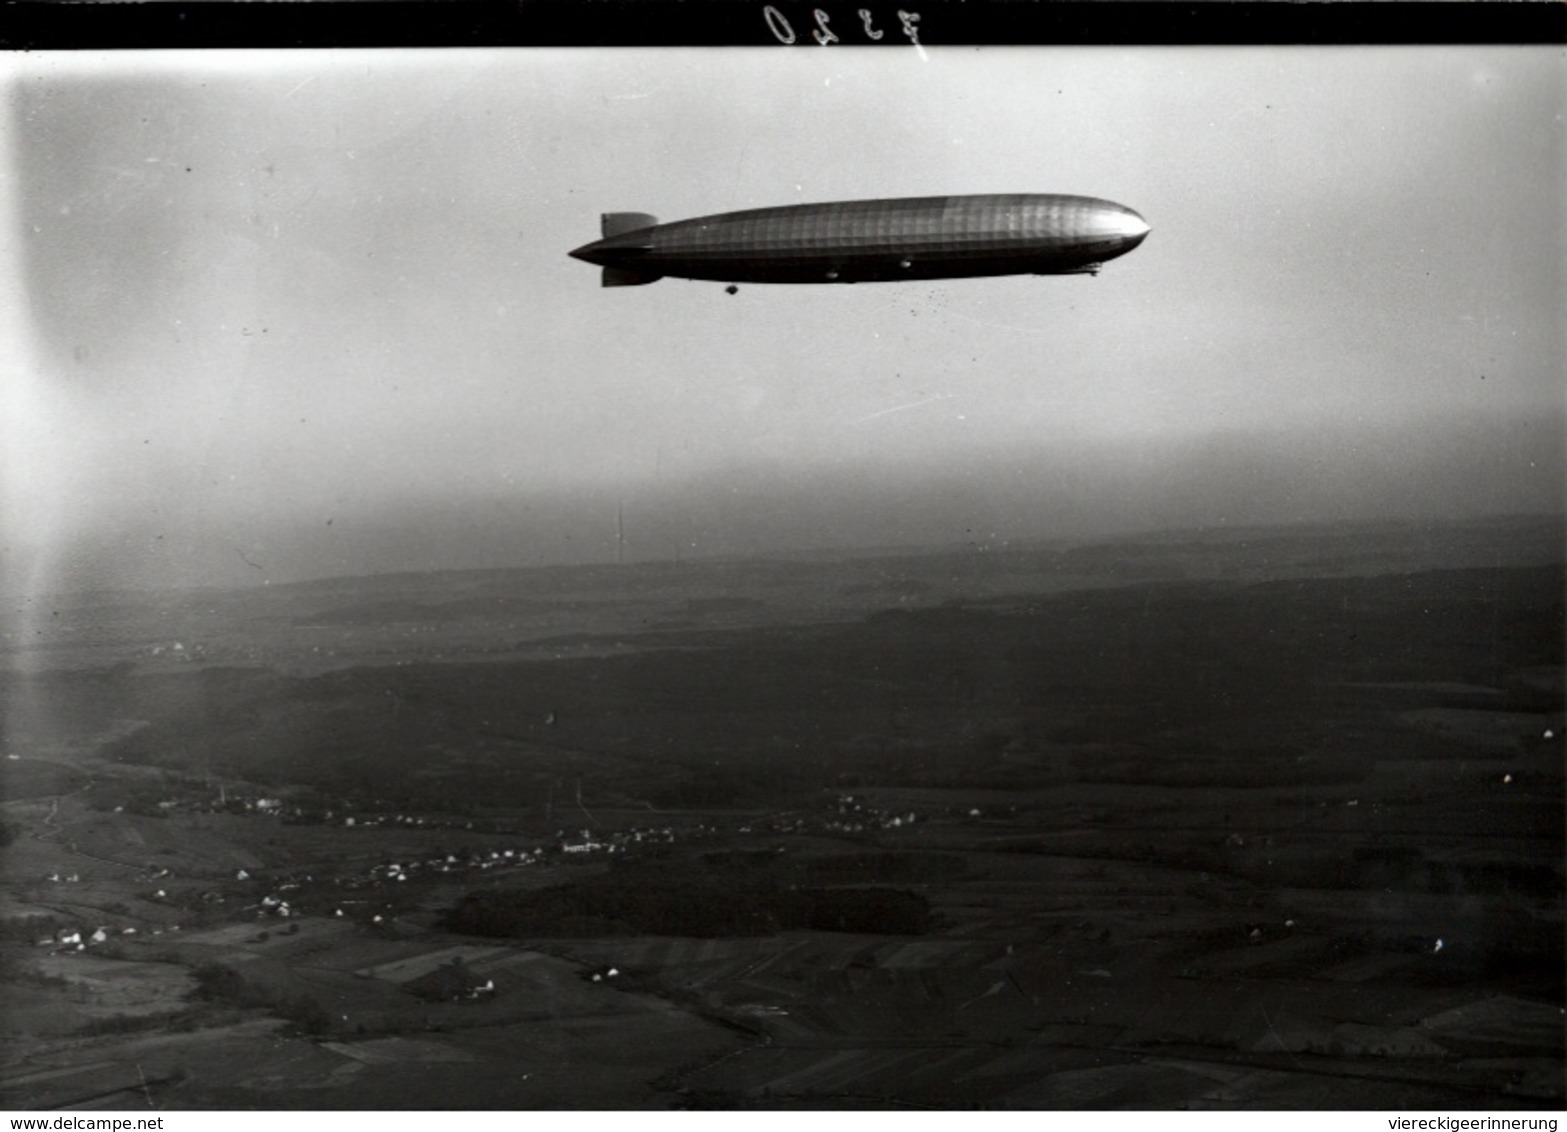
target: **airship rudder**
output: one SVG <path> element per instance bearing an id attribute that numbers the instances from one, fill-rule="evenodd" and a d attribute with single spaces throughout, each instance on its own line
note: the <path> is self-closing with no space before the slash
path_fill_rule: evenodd
<path id="1" fill-rule="evenodd" d="M 640 212 L 606 212 L 601 215 L 601 242 L 654 228 L 659 224 L 655 216 Z M 601 275 L 601 287 L 641 286 L 655 282 L 663 277 L 660 273 L 643 271 L 621 264 L 603 263 Z M 652 250 L 651 238 L 640 246 L 634 239 L 616 240 L 616 250 L 622 257 Z"/>

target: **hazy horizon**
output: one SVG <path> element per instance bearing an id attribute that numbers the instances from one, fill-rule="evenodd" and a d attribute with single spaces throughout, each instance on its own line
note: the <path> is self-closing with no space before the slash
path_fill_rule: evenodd
<path id="1" fill-rule="evenodd" d="M 246 584 L 365 574 L 1112 536 L 1143 530 L 1563 513 L 1564 503 L 1564 54 L 1558 47 L 1372 49 L 955 49 L 915 51 L 349 51 L 34 55 L 7 58 L 6 222 L 18 252 L 7 275 L 3 593 Z M 1147 243 L 1099 276 L 827 287 L 723 287 L 675 280 L 613 292 L 565 252 L 597 236 L 599 211 L 636 209 L 667 219 L 792 201 L 1003 191 L 1084 192 L 1135 207 L 1153 226 Z"/>
<path id="2" fill-rule="evenodd" d="M 27 618 L 28 605 L 115 594 L 148 596 L 256 591 L 440 575 L 527 573 L 531 571 L 599 573 L 622 570 L 751 566 L 794 562 L 847 563 L 885 559 L 914 561 L 963 554 L 979 559 L 997 553 L 1052 553 L 1087 548 L 1246 545 L 1250 538 L 1266 543 L 1278 538 L 1340 538 L 1362 532 L 1372 537 L 1403 531 L 1421 535 L 1563 523 L 1559 513 L 1512 512 L 1452 521 L 1442 516 L 1253 522 L 1194 526 L 1147 526 L 1089 534 L 1048 534 L 980 540 L 964 538 L 910 542 L 847 541 L 839 545 L 800 545 L 783 541 L 773 546 L 691 553 L 662 553 L 647 543 L 639 553 L 630 539 L 617 549 L 613 534 L 604 540 L 604 556 L 519 560 L 503 544 L 515 532 L 500 532 L 492 542 L 468 537 L 460 561 L 440 561 L 430 550 L 441 542 L 431 531 L 449 535 L 461 520 L 444 527 L 408 523 L 404 514 L 362 533 L 366 568 L 276 580 L 258 563 L 248 576 L 219 582 L 184 582 L 125 578 L 90 563 L 78 563 L 78 579 L 107 578 L 102 586 L 78 585 L 59 591 L 0 591 L 0 599 L 13 603 L 12 613 Z M 1510 542 L 1502 553 L 1509 567 L 1538 565 L 1539 544 Z M 1456 560 L 1431 569 L 1464 569 L 1468 566 Z M 1560 557 L 1567 560 L 1567 546 L 1556 539 Z"/>

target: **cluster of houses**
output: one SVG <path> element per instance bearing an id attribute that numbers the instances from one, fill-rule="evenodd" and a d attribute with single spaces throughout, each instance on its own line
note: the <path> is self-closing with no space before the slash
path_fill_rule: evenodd
<path id="1" fill-rule="evenodd" d="M 890 811 L 874 807 L 851 794 L 837 797 L 835 813 L 819 823 L 804 816 L 779 815 L 766 822 L 743 824 L 732 832 L 778 834 L 805 833 L 817 828 L 832 832 L 858 833 L 902 828 L 923 820 L 915 810 Z M 528 849 L 494 849 L 376 865 L 365 879 L 370 883 L 404 882 L 414 875 L 529 866 L 546 863 L 551 847 L 536 847 Z M 598 833 L 588 830 L 572 832 L 557 830 L 552 851 L 566 858 L 603 854 L 624 854 L 641 847 L 675 843 L 678 830 L 666 827 L 642 827 Z M 678 831 L 678 836 L 689 839 L 726 833 L 721 826 L 704 823 Z M 972 808 L 966 816 L 978 819 L 980 811 Z M 347 881 L 351 888 L 362 882 Z"/>
<path id="2" fill-rule="evenodd" d="M 343 828 L 407 827 L 418 828 L 455 828 L 459 827 L 470 830 L 474 827 L 471 821 L 461 822 L 431 818 L 419 815 L 396 814 L 338 815 L 333 811 L 327 810 L 321 816 L 322 821 L 329 823 L 339 822 Z"/>
<path id="3" fill-rule="evenodd" d="M 353 889 L 401 884 L 415 877 L 533 866 L 561 859 L 629 853 L 640 847 L 675 843 L 678 831 L 665 825 L 604 832 L 557 830 L 552 845 L 449 852 L 376 864 L 365 873 L 334 878 L 333 887 Z M 786 814 L 732 828 L 733 833 L 801 834 L 815 829 L 851 834 L 900 829 L 924 820 L 914 810 L 884 810 L 853 794 L 839 794 L 833 799 L 829 815 L 822 819 Z M 224 794 L 214 801 L 169 800 L 157 803 L 165 812 L 221 810 L 273 817 L 299 817 L 303 812 L 278 798 Z M 316 879 L 310 876 L 276 880 L 259 900 L 245 907 L 261 917 L 292 918 L 301 913 L 292 893 Z M 445 828 L 459 825 L 456 821 L 406 814 L 338 815 L 325 810 L 324 818 L 350 828 L 361 826 Z M 100 927 L 90 933 L 79 929 L 62 930 L 38 941 L 39 945 L 80 951 L 115 934 L 132 935 L 138 929 Z M 725 834 L 723 826 L 705 822 L 679 830 L 679 837 L 696 838 Z M 54 883 L 78 883 L 80 874 L 54 872 L 47 879 Z M 202 895 L 204 902 L 224 902 L 223 893 L 213 890 Z M 243 867 L 233 874 L 237 881 L 257 880 Z M 956 816 L 977 820 L 982 814 L 976 807 Z M 169 899 L 167 889 L 159 888 L 149 896 L 155 900 Z M 156 880 L 170 874 L 165 868 L 146 879 Z M 461 828 L 472 830 L 473 822 L 461 823 Z"/>
<path id="4" fill-rule="evenodd" d="M 301 806 L 276 797 L 252 796 L 237 791 L 232 793 L 220 786 L 219 798 L 204 796 L 160 800 L 155 808 L 163 814 L 219 812 L 280 819 L 293 824 L 326 824 L 345 829 L 446 829 L 471 832 L 490 823 L 454 816 L 440 816 L 391 811 L 358 811 Z M 743 834 L 758 833 L 781 834 L 802 833 L 817 829 L 832 833 L 861 834 L 902 828 L 921 820 L 916 811 L 882 809 L 853 794 L 838 794 L 830 805 L 831 814 L 824 819 L 795 815 L 777 815 L 766 821 L 747 823 L 731 830 Z M 673 829 L 636 829 L 592 836 L 585 832 L 574 840 L 558 832 L 557 849 L 568 854 L 624 852 L 640 842 L 675 839 Z M 535 850 L 530 860 L 513 860 L 517 853 L 493 853 L 483 860 L 424 862 L 424 867 L 437 871 L 452 871 L 459 868 L 492 868 L 511 863 L 535 863 L 542 850 Z M 704 824 L 681 831 L 687 837 L 726 832 L 719 827 Z M 956 816 L 979 817 L 978 809 Z M 500 833 L 505 831 L 494 828 L 478 832 Z M 371 802 L 372 808 L 390 803 Z"/>
<path id="5" fill-rule="evenodd" d="M 486 870 L 509 866 L 524 866 L 536 863 L 543 856 L 543 850 L 527 850 L 506 849 L 460 855 L 452 853 L 425 859 L 413 859 L 407 863 L 395 862 L 375 865 L 369 870 L 368 879 L 372 882 L 405 882 L 418 873 L 438 873 L 445 874 L 475 869 Z"/>
<path id="6" fill-rule="evenodd" d="M 451 853 L 424 859 L 379 864 L 370 868 L 368 882 L 404 882 L 417 874 L 448 874 L 456 872 L 532 866 L 545 862 L 551 851 L 549 847 L 490 849 L 459 854 Z M 572 833 L 562 830 L 556 833 L 552 850 L 566 856 L 624 853 L 637 846 L 674 843 L 677 834 L 671 827 L 657 828 L 636 828 L 597 835 L 587 829 Z"/>
<path id="7" fill-rule="evenodd" d="M 350 813 L 344 809 L 324 808 L 318 805 L 303 805 L 280 798 L 252 794 L 241 788 L 231 789 L 226 784 L 218 783 L 214 797 L 210 785 L 192 780 L 183 784 L 184 793 L 158 800 L 150 809 L 160 815 L 224 813 L 241 816 L 249 815 L 281 819 L 292 824 L 333 824 L 346 828 L 395 826 L 415 828 L 473 828 L 473 821 L 453 817 L 443 818 L 413 814 L 388 812 Z M 370 802 L 371 806 L 391 806 L 386 802 Z M 122 812 L 128 807 L 116 806 L 116 812 Z"/>
<path id="8" fill-rule="evenodd" d="M 601 832 L 557 830 L 552 845 L 441 852 L 429 857 L 407 858 L 376 864 L 363 874 L 335 877 L 333 887 L 349 890 L 403 883 L 418 877 L 535 866 L 557 859 L 632 853 L 636 848 L 675 843 L 677 830 L 667 825 Z M 855 795 L 843 794 L 836 797 L 831 816 L 819 821 L 798 815 L 778 815 L 767 821 L 744 824 L 732 830 L 741 834 L 762 833 L 774 835 L 810 832 L 815 829 L 849 834 L 903 828 L 922 820 L 914 810 L 895 811 L 876 808 Z M 262 915 L 286 918 L 299 913 L 286 894 L 301 887 L 300 879 L 281 881 L 257 903 L 247 906 Z M 441 821 L 417 816 L 387 814 L 360 820 L 350 815 L 341 819 L 345 826 L 400 824 L 439 828 Z M 704 823 L 677 832 L 684 839 L 724 834 L 720 825 Z M 276 799 L 247 800 L 247 807 L 259 814 L 278 814 L 284 807 Z M 235 880 L 246 881 L 253 879 L 246 869 L 237 870 Z M 166 898 L 165 890 L 159 888 L 154 898 Z M 305 884 L 313 883 L 314 877 L 302 877 Z M 208 894 L 207 898 L 220 899 L 222 894 Z M 977 818 L 979 811 L 972 810 L 968 816 Z"/>
<path id="9" fill-rule="evenodd" d="M 255 797 L 239 793 L 230 793 L 221 786 L 217 798 L 209 797 L 204 788 L 195 789 L 191 795 L 160 799 L 153 807 L 157 815 L 226 813 L 236 815 L 250 815 L 279 817 L 284 816 L 289 807 L 282 799 L 273 797 Z M 125 812 L 128 806 L 116 805 L 114 812 Z"/>
<path id="10" fill-rule="evenodd" d="M 673 843 L 677 833 L 670 827 L 639 828 L 596 835 L 589 831 L 557 831 L 553 846 L 438 852 L 435 856 L 410 858 L 375 864 L 362 874 L 340 876 L 331 880 L 334 888 L 351 890 L 400 884 L 420 877 L 533 866 L 545 863 L 552 853 L 567 857 L 604 853 L 609 854 L 623 853 L 636 846 Z M 269 891 L 245 910 L 254 910 L 258 916 L 288 918 L 301 914 L 289 894 L 315 882 L 314 876 L 302 875 L 270 883 Z M 242 867 L 233 874 L 236 881 L 262 880 Z M 223 894 L 215 891 L 202 894 L 204 902 L 223 901 Z M 166 899 L 166 890 L 159 888 L 151 898 Z M 334 914 L 343 915 L 339 907 Z"/>
<path id="11" fill-rule="evenodd" d="M 106 943 L 114 936 L 132 936 L 137 934 L 138 929 L 134 927 L 125 927 L 117 930 L 104 926 L 99 926 L 90 931 L 79 928 L 61 928 L 50 935 L 41 937 L 36 940 L 36 946 L 53 948 L 58 951 L 85 951 L 89 946 Z"/>
<path id="12" fill-rule="evenodd" d="M 919 819 L 917 812 L 911 810 L 895 811 L 882 809 L 872 806 L 862 798 L 851 794 L 840 794 L 836 800 L 834 815 L 824 820 L 823 827 L 827 832 L 856 833 L 897 829 L 915 824 Z M 971 816 L 978 816 L 977 809 Z"/>
<path id="13" fill-rule="evenodd" d="M 582 830 L 575 838 L 563 831 L 556 831 L 556 844 L 560 852 L 566 854 L 623 853 L 641 845 L 672 844 L 676 839 L 676 832 L 672 827 L 646 828 L 635 827 L 629 830 L 616 831 L 596 836 L 587 830 Z"/>

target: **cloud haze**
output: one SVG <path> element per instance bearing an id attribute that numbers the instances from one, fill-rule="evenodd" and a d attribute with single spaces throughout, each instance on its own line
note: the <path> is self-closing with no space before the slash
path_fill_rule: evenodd
<path id="1" fill-rule="evenodd" d="M 1101 533 L 1147 526 L 1556 511 L 1562 507 L 1564 69 L 1559 49 L 1040 49 L 901 51 L 586 51 L 222 53 L 9 58 L 6 216 L 13 241 L 4 463 L 7 589 L 293 580 L 323 574 L 612 558 L 616 504 L 640 556 Z M 600 210 L 642 209 L 668 219 L 751 206 L 855 197 L 1004 191 L 1083 192 L 1130 204 L 1154 226 L 1146 244 L 1099 276 L 849 287 L 722 287 L 676 280 L 611 292 L 564 252 L 595 237 Z"/>

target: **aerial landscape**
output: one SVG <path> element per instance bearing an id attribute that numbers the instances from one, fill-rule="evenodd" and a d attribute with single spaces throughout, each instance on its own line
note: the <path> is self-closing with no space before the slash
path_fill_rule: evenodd
<path id="1" fill-rule="evenodd" d="M 763 1110 L 1558 1110 L 1564 1107 L 1564 583 L 1567 579 L 1566 95 L 1561 45 L 1383 48 L 943 47 L 935 9 L 916 45 L 878 10 L 887 48 L 647 49 L 13 52 L 0 60 L 0 453 L 0 1107 L 11 1110 L 491 1112 Z"/>
<path id="2" fill-rule="evenodd" d="M 4 641 L 4 910 L 6 1107 L 325 1108 L 441 1107 L 1559 1108 L 1563 1100 L 1563 568 L 1559 519 L 1186 532 L 1073 545 L 409 575 L 194 593 L 79 593 L 35 614 L 31 636 Z"/>

